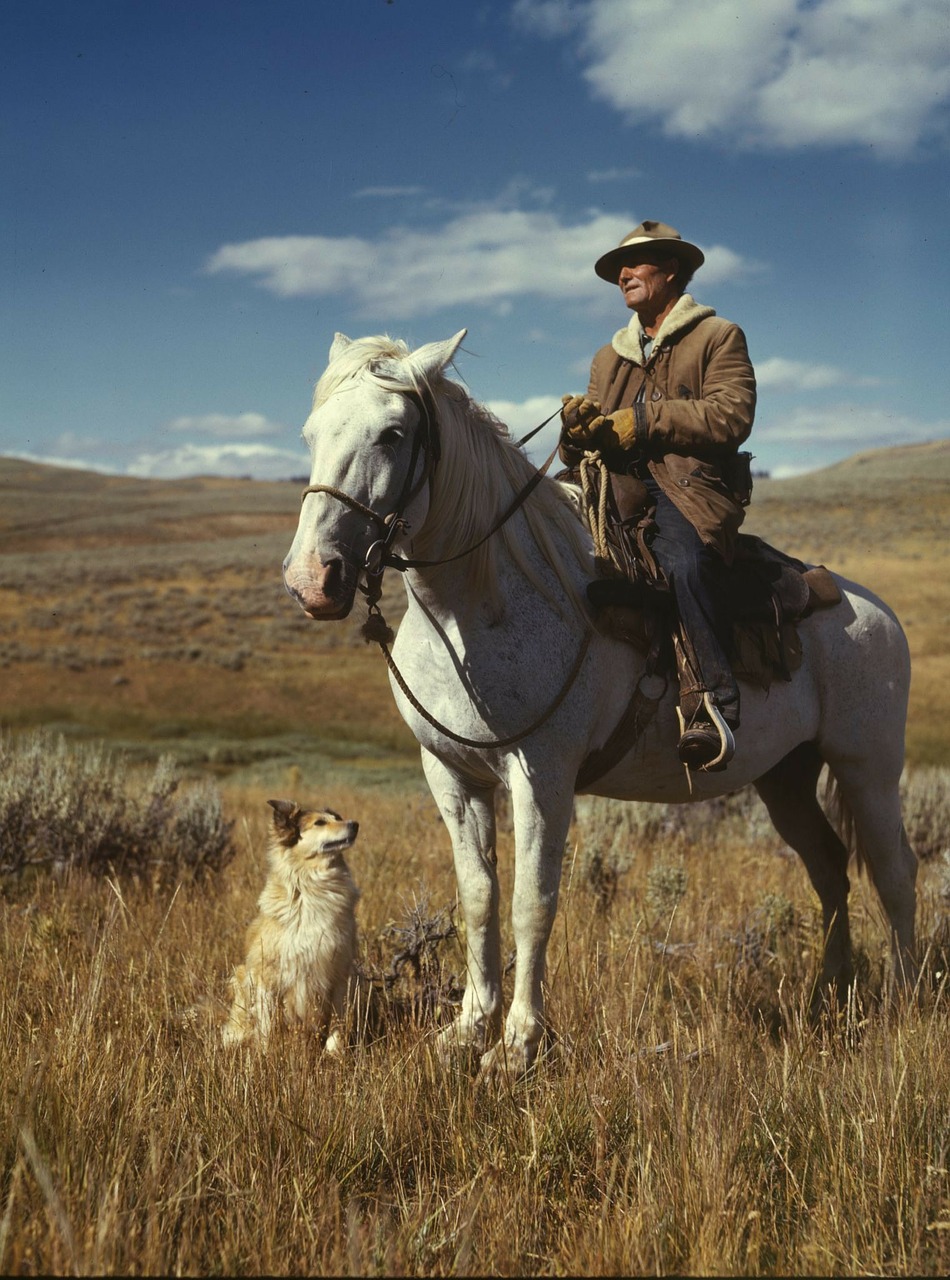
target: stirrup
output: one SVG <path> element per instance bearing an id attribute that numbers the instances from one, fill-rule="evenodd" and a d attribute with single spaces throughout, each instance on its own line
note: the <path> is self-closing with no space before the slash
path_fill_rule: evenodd
<path id="1" fill-rule="evenodd" d="M 735 740 L 732 731 L 708 692 L 704 692 L 702 705 L 709 719 L 709 723 L 694 720 L 690 725 L 686 724 L 681 708 L 677 705 L 676 710 L 680 728 L 680 740 L 678 746 L 678 755 L 687 768 L 699 771 L 711 772 L 724 770 L 735 754 Z M 716 752 L 708 759 L 701 759 L 708 752 Z"/>

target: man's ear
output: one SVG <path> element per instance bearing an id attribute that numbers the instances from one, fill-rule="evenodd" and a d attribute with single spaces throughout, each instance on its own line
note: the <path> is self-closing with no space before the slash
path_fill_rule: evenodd
<path id="1" fill-rule="evenodd" d="M 267 802 L 274 811 L 272 819 L 275 832 L 282 840 L 291 835 L 295 841 L 299 836 L 298 820 L 302 810 L 293 800 L 272 799 Z"/>

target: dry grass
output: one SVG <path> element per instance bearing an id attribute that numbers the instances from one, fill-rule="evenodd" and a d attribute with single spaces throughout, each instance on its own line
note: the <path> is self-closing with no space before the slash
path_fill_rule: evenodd
<path id="1" fill-rule="evenodd" d="M 278 568 L 296 525 L 297 488 L 203 480 L 168 484 L 95 477 L 1 460 L 0 649 L 4 726 L 50 725 L 106 737 L 137 760 L 172 751 L 191 771 L 226 779 L 225 814 L 235 821 L 239 855 L 214 878 L 156 891 L 126 881 L 34 874 L 5 882 L 0 912 L 0 1091 L 0 1271 L 13 1273 L 696 1274 L 946 1274 L 950 1265 L 950 1088 L 946 1071 L 949 870 L 946 825 L 927 834 L 932 860 L 922 868 L 920 931 L 929 950 L 919 1004 L 895 1014 L 884 1005 L 885 930 L 866 884 L 855 885 L 853 919 L 861 997 L 836 1030 L 812 1031 L 803 1018 L 821 944 L 817 904 L 796 859 L 731 801 L 693 826 L 648 813 L 607 844 L 588 814 L 567 854 L 562 901 L 549 953 L 549 1010 L 560 1039 L 533 1078 L 496 1097 L 433 1059 L 430 1027 L 394 1026 L 384 1039 L 327 1064 L 307 1040 L 289 1037 L 266 1057 L 224 1054 L 209 1021 L 190 1022 L 182 1013 L 221 1001 L 262 881 L 267 796 L 284 794 L 327 803 L 362 822 L 352 863 L 363 892 L 360 916 L 367 965 L 378 967 L 391 934 L 418 900 L 451 907 L 455 891 L 447 838 L 420 780 L 415 747 L 395 712 L 380 657 L 360 644 L 354 624 L 310 627 L 282 594 Z M 908 742 L 912 762 L 947 765 L 950 683 L 943 637 L 950 613 L 945 526 L 949 447 L 872 454 L 806 480 L 758 484 L 748 526 L 780 547 L 863 580 L 892 603 L 909 632 L 915 671 Z M 914 813 L 944 811 L 945 775 L 934 774 Z M 505 902 L 510 891 L 512 847 L 503 822 L 499 859 Z M 458 939 L 443 943 L 445 972 L 462 973 Z M 387 615 L 397 618 L 400 583 L 388 585 Z"/>
<path id="2" fill-rule="evenodd" d="M 950 1093 L 944 1064 L 949 1022 L 943 953 L 930 959 L 920 1008 L 889 1014 L 880 1000 L 884 934 L 865 886 L 856 888 L 855 927 L 863 1000 L 836 1034 L 813 1033 L 802 1015 L 820 941 L 816 906 L 799 865 L 774 844 L 763 852 L 737 842 L 728 820 L 706 823 L 702 846 L 678 831 L 659 837 L 634 857 L 606 911 L 584 873 L 584 850 L 568 849 L 562 903 L 550 951 L 549 1008 L 560 1039 L 534 1078 L 496 1096 L 435 1060 L 427 1027 L 402 1027 L 334 1064 L 303 1038 L 286 1037 L 267 1057 L 224 1052 L 208 1024 L 181 1025 L 184 1008 L 221 996 L 263 878 L 264 791 L 231 791 L 226 803 L 241 832 L 239 856 L 212 882 L 153 894 L 131 884 L 76 877 L 11 883 L 2 914 L 3 1142 L 0 1188 L 0 1270 L 13 1273 L 610 1274 L 945 1274 L 950 1263 Z M 350 858 L 364 894 L 359 917 L 368 952 L 422 892 L 437 906 L 454 901 L 449 850 L 430 799 L 338 792 L 318 797 L 361 819 L 361 837 Z M 923 894 L 922 931 L 931 940 L 940 933 L 936 880 Z M 503 889 L 511 888 L 510 837 L 500 848 Z M 462 965 L 459 941 L 445 943 L 447 967 Z"/>

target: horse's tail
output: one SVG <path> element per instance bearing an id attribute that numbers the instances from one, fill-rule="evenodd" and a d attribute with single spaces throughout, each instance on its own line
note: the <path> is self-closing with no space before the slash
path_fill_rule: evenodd
<path id="1" fill-rule="evenodd" d="M 829 821 L 838 833 L 850 857 L 853 856 L 859 873 L 866 873 L 868 865 L 866 854 L 859 836 L 853 813 L 832 771 L 828 767 L 823 794 L 823 806 Z"/>

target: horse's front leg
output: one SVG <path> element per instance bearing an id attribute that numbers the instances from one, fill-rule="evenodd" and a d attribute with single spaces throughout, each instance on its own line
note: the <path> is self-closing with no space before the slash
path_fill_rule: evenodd
<path id="1" fill-rule="evenodd" d="M 465 924 L 467 975 L 461 1010 L 455 1021 L 439 1037 L 439 1051 L 445 1058 L 460 1054 L 480 1056 L 497 1037 L 501 1026 L 501 969 L 494 791 L 496 786 L 478 790 L 423 748 L 422 760 L 427 782 L 446 824 L 452 842 L 459 897 Z"/>
<path id="2" fill-rule="evenodd" d="M 545 1030 L 543 985 L 546 951 L 556 915 L 563 854 L 573 808 L 573 791 L 568 785 L 559 791 L 548 784 L 543 793 L 531 778 L 520 773 L 512 779 L 511 788 L 516 853 L 512 911 L 512 925 L 516 949 L 514 989 L 502 1040 L 483 1056 L 480 1075 L 484 1079 L 522 1077 L 536 1060 Z"/>

